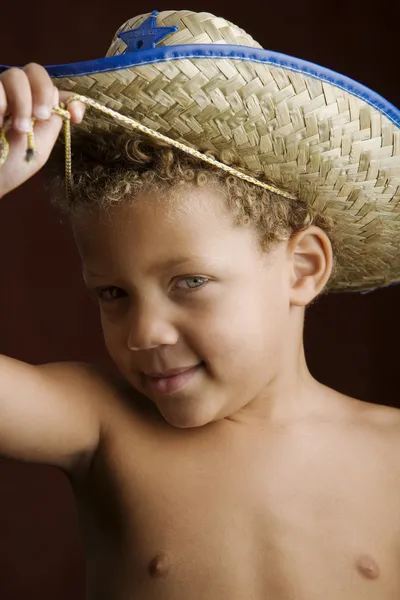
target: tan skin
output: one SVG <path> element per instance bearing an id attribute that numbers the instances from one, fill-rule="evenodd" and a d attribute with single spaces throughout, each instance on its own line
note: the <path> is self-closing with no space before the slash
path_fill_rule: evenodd
<path id="1" fill-rule="evenodd" d="M 302 342 L 304 308 L 324 289 L 332 268 L 332 249 L 325 233 L 312 226 L 264 254 L 259 251 L 253 227 L 236 227 L 217 190 L 185 188 L 169 209 L 163 196 L 141 195 L 133 205 L 116 208 L 109 223 L 93 216 L 71 221 L 82 260 L 83 275 L 90 291 L 98 300 L 106 345 L 120 373 L 120 378 L 79 363 L 32 366 L 0 356 L 0 454 L 21 460 L 55 465 L 68 475 L 76 499 L 86 554 L 88 600 L 145 600 L 244 600 L 338 600 L 397 600 L 400 595 L 400 511 L 399 410 L 350 399 L 320 384 L 308 372 Z M 141 373 L 200 363 L 204 363 L 186 385 L 169 395 L 150 387 Z M 182 264 L 164 264 L 185 257 Z"/>
<path id="2" fill-rule="evenodd" d="M 322 231 L 313 226 L 264 256 L 258 253 L 252 228 L 235 228 L 223 203 L 213 190 L 187 191 L 176 214 L 171 216 L 155 196 L 139 198 L 136 206 L 119 208 L 108 225 L 91 218 L 73 223 L 87 285 L 92 293 L 101 287 L 100 310 L 106 345 L 122 376 L 142 394 L 132 396 L 131 387 L 121 385 L 121 400 L 106 405 L 102 440 L 87 478 L 74 486 L 87 549 L 90 598 L 146 599 L 211 598 L 285 600 L 291 598 L 396 599 L 400 592 L 400 524 L 398 444 L 400 424 L 398 410 L 369 405 L 338 394 L 315 381 L 306 367 L 301 339 L 304 307 L 323 289 L 333 265 L 330 242 Z M 200 358 L 208 364 L 186 387 L 171 395 L 149 393 L 142 387 L 139 372 L 196 363 Z M 179 267 L 160 269 L 161 262 L 181 256 L 198 256 Z M 210 282 L 186 280 L 190 276 L 209 278 Z M 196 292 L 185 291 L 196 283 Z"/>

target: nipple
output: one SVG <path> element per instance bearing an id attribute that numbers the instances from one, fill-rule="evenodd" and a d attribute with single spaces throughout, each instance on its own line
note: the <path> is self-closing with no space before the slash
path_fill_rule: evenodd
<path id="1" fill-rule="evenodd" d="M 170 567 L 170 561 L 168 555 L 162 552 L 157 554 L 154 558 L 150 563 L 149 568 L 149 572 L 152 577 L 164 577 L 168 574 Z"/>
<path id="2" fill-rule="evenodd" d="M 378 566 L 376 562 L 370 557 L 368 555 L 364 555 L 357 560 L 357 568 L 360 573 L 365 577 L 369 579 L 376 579 L 380 576 L 380 571 Z"/>

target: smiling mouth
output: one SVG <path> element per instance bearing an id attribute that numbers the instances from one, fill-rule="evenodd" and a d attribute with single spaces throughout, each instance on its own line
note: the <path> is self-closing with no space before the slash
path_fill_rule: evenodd
<path id="1" fill-rule="evenodd" d="M 187 371 L 193 369 L 201 364 L 202 363 L 196 363 L 198 364 L 194 365 L 173 369 L 172 369 L 162 372 L 156 372 L 144 373 L 145 377 L 149 377 L 152 379 L 160 379 L 172 377 L 178 375 Z"/>
<path id="2" fill-rule="evenodd" d="M 170 394 L 179 390 L 192 380 L 201 370 L 204 363 L 202 362 L 191 367 L 181 368 L 179 373 L 165 377 L 152 377 L 143 373 L 144 387 L 153 392 L 157 392 L 163 394 Z"/>

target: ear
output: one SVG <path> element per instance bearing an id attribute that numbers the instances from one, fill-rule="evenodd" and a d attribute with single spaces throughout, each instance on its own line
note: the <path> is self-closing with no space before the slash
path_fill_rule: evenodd
<path id="1" fill-rule="evenodd" d="M 290 240 L 287 247 L 288 257 L 290 264 L 291 272 L 290 303 L 294 306 L 305 306 L 320 294 L 328 281 L 332 271 L 333 265 L 333 255 L 331 243 L 329 238 L 323 230 L 315 226 L 311 226 L 304 230 L 296 233 Z"/>

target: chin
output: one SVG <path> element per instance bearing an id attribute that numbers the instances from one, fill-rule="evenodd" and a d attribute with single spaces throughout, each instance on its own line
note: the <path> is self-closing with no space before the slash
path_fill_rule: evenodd
<path id="1" fill-rule="evenodd" d="M 178 410 L 176 405 L 170 407 L 160 403 L 160 405 L 157 405 L 159 411 L 167 423 L 168 422 L 173 427 L 181 429 L 202 427 L 212 422 L 218 418 L 216 415 L 207 413 L 209 411 L 195 409 L 193 410 L 188 410 L 185 406 L 185 410 Z"/>

